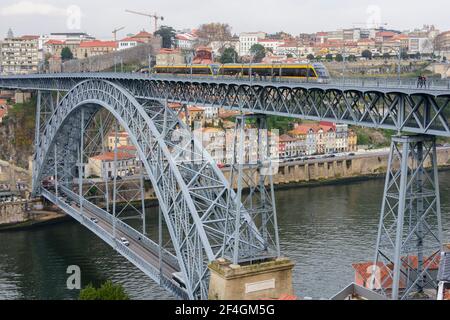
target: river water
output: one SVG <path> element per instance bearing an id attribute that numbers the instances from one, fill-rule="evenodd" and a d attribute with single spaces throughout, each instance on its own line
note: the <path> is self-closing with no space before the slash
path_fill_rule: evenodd
<path id="1" fill-rule="evenodd" d="M 335 185 L 281 190 L 276 193 L 279 218 L 280 238 L 283 253 L 295 262 L 294 283 L 296 294 L 302 297 L 328 298 L 353 281 L 354 274 L 351 263 L 373 259 L 384 180 L 380 179 L 358 182 L 344 183 Z M 92 282 L 95 286 L 109 279 L 122 284 L 132 299 L 173 299 L 170 295 L 156 285 L 137 269 L 91 233 L 75 222 L 67 222 L 26 231 L 0 233 L 0 299 L 75 299 L 79 292 L 66 289 L 66 270 L 69 265 L 79 265 L 82 273 L 82 287 Z M 440 173 L 443 221 L 445 240 L 450 241 L 450 171 Z M 152 229 L 157 228 L 156 209 L 152 209 L 150 223 Z"/>

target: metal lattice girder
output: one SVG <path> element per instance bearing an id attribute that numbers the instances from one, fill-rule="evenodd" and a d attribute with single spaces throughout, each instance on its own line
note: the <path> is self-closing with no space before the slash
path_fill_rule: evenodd
<path id="1" fill-rule="evenodd" d="M 236 211 L 235 215 L 228 215 L 226 226 L 226 233 L 229 237 L 224 238 L 224 257 L 236 264 L 244 258 L 239 245 L 239 239 L 243 236 L 247 238 L 251 237 L 246 228 L 242 226 L 242 220 L 238 218 L 243 212 L 247 212 L 251 217 L 258 231 L 256 234 L 261 235 L 263 239 L 268 252 L 273 257 L 280 257 L 280 250 L 275 199 L 274 194 L 273 176 L 276 172 L 276 159 L 271 159 L 271 138 L 268 131 L 266 115 L 240 115 L 236 119 L 233 141 L 233 151 L 230 175 L 230 188 L 237 187 L 236 199 L 229 199 L 228 208 Z M 247 120 L 256 120 L 256 129 L 247 129 Z"/>
<path id="2" fill-rule="evenodd" d="M 196 78 L 192 79 L 172 76 L 160 77 L 151 77 L 135 74 L 93 73 L 38 75 L 4 77 L 0 77 L 0 87 L 34 90 L 68 90 L 81 81 L 89 79 L 102 79 L 116 83 L 125 88 L 136 98 L 209 106 L 273 115 L 320 121 L 322 120 L 376 128 L 389 129 L 410 133 L 427 134 L 450 137 L 450 89 L 446 86 L 435 89 L 423 89 L 391 85 L 384 87 L 379 85 L 369 86 L 362 84 L 346 85 L 313 83 L 253 82 L 241 80 L 214 78 Z"/>
<path id="3" fill-rule="evenodd" d="M 435 137 L 427 136 L 394 136 L 392 142 L 380 221 L 375 261 L 372 278 L 372 286 L 394 300 L 416 298 L 423 294 L 425 289 L 437 289 L 436 275 L 430 270 L 438 263 L 442 246 L 442 230 L 437 160 Z"/>
<path id="4" fill-rule="evenodd" d="M 40 152 L 36 154 L 36 166 L 38 174 L 34 176 L 35 182 L 39 182 L 48 176 L 56 176 L 58 183 L 67 194 L 73 180 L 79 177 L 76 168 L 79 161 L 79 147 L 82 140 L 82 128 L 88 127 L 87 122 L 102 108 L 107 109 L 127 132 L 141 159 L 155 191 L 168 228 L 181 270 L 186 280 L 188 294 L 191 299 L 201 298 L 206 299 L 208 295 L 209 276 L 207 264 L 223 255 L 222 248 L 227 215 L 233 215 L 234 211 L 228 210 L 227 200 L 236 196 L 230 189 L 227 181 L 208 154 L 203 149 L 201 143 L 194 140 L 191 134 L 175 113 L 164 105 L 141 104 L 125 90 L 116 84 L 100 80 L 92 80 L 80 83 L 66 95 L 47 124 L 43 137 L 38 146 Z M 265 259 L 268 255 L 263 238 L 257 232 L 249 214 L 243 211 L 242 224 L 247 226 L 249 238 L 241 237 L 240 244 L 243 258 Z"/>

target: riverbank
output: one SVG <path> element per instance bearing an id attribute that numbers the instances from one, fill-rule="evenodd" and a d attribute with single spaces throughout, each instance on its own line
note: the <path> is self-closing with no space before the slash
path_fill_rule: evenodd
<path id="1" fill-rule="evenodd" d="M 34 211 L 30 213 L 30 219 L 22 222 L 4 224 L 0 226 L 0 232 L 13 231 L 21 231 L 29 229 L 34 228 L 50 225 L 71 220 L 71 217 L 65 214 L 60 212 L 46 211 Z"/>

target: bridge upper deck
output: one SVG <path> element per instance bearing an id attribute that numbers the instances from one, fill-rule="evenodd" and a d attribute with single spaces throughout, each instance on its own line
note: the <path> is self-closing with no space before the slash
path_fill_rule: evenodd
<path id="1" fill-rule="evenodd" d="M 149 75 L 138 73 L 123 73 L 103 72 L 83 73 L 61 73 L 18 75 L 0 76 L 0 87 L 4 88 L 57 90 L 70 89 L 75 83 L 90 79 L 99 79 L 113 81 L 126 81 L 173 82 L 190 84 L 191 83 L 199 83 L 219 85 L 229 85 L 286 88 L 318 89 L 327 90 L 368 92 L 395 93 L 400 93 L 409 95 L 424 94 L 435 96 L 445 96 L 450 95 L 450 79 L 436 80 L 429 80 L 424 87 L 418 87 L 417 79 L 411 78 L 398 80 L 398 79 L 359 78 L 339 79 L 330 79 L 325 82 L 321 82 L 305 79 L 295 79 L 277 78 L 273 79 L 222 77 L 223 76 L 205 76 Z"/>
<path id="2" fill-rule="evenodd" d="M 324 83 L 286 79 L 246 79 L 229 77 L 150 75 L 135 73 L 60 73 L 56 74 L 38 74 L 18 76 L 0 76 L 0 88 L 26 90 L 68 91 L 81 82 L 89 80 L 104 80 L 116 83 L 131 93 L 135 98 L 168 102 L 176 102 L 188 105 L 205 106 L 317 121 L 327 121 L 367 127 L 394 130 L 400 132 L 450 137 L 450 80 L 430 80 L 425 87 L 418 87 L 416 79 L 397 80 L 375 79 L 334 79 Z"/>

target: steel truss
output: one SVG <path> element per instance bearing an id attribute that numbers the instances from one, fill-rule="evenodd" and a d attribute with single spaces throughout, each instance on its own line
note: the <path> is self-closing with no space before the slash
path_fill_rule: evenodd
<path id="1" fill-rule="evenodd" d="M 237 213 L 234 218 L 229 214 L 225 226 L 227 236 L 224 240 L 225 253 L 232 253 L 232 256 L 223 256 L 237 265 L 244 257 L 240 251 L 239 240 L 248 229 L 242 228 L 240 216 L 244 212 L 249 213 L 258 231 L 254 234 L 259 234 L 263 237 L 267 251 L 271 253 L 273 257 L 280 257 L 280 250 L 274 190 L 273 176 L 278 168 L 275 162 L 271 157 L 271 143 L 267 125 L 266 115 L 242 115 L 237 117 L 233 139 L 233 151 L 230 178 L 230 188 L 237 187 L 237 195 L 235 199 L 229 199 L 228 208 L 235 210 Z M 256 129 L 251 129 L 247 132 L 247 120 L 256 120 Z M 250 148 L 256 147 L 258 153 L 245 160 L 244 155 L 252 154 Z M 244 234 L 245 238 L 249 238 L 253 234 Z"/>
<path id="2" fill-rule="evenodd" d="M 427 136 L 398 136 L 393 138 L 392 142 L 380 219 L 375 262 L 372 272 L 372 288 L 378 290 L 393 300 L 423 298 L 431 288 L 433 292 L 437 287 L 436 276 L 431 269 L 439 262 L 440 253 L 442 249 L 442 229 L 436 146 L 435 137 Z"/>
<path id="3" fill-rule="evenodd" d="M 48 194 L 48 190 L 39 183 L 48 177 L 53 177 L 56 181 L 54 193 L 57 198 L 78 193 L 78 202 L 83 212 L 83 207 L 92 208 L 96 205 L 89 201 L 80 185 L 84 179 L 82 169 L 86 162 L 87 153 L 93 141 L 92 135 L 87 135 L 88 128 L 93 127 L 95 116 L 105 108 L 128 134 L 133 144 L 157 195 L 164 220 L 169 232 L 180 270 L 185 278 L 188 297 L 192 299 L 206 299 L 208 295 L 209 278 L 208 263 L 220 257 L 230 255 L 223 247 L 224 236 L 232 239 L 233 235 L 227 235 L 225 226 L 227 219 L 234 219 L 236 212 L 228 209 L 228 201 L 235 201 L 236 196 L 220 170 L 174 111 L 164 105 L 147 102 L 140 103 L 128 92 L 116 84 L 101 80 L 88 80 L 77 85 L 63 98 L 47 124 L 37 147 L 35 158 L 36 169 L 33 177 L 35 194 Z M 260 260 L 272 257 L 263 238 L 258 232 L 248 212 L 241 210 L 241 235 L 239 241 L 239 250 L 242 261 Z"/>
<path id="4" fill-rule="evenodd" d="M 23 77 L 0 77 L 0 87 L 36 90 L 68 90 L 81 81 L 88 79 L 103 79 L 119 84 L 138 98 L 217 107 L 273 115 L 320 121 L 322 120 L 376 128 L 389 129 L 408 133 L 427 134 L 450 137 L 450 93 L 448 89 L 436 90 L 400 89 L 377 87 L 354 87 L 326 84 L 253 82 L 218 79 L 182 79 L 176 77 L 154 78 L 124 74 L 99 73 L 91 74 L 40 75 Z"/>

